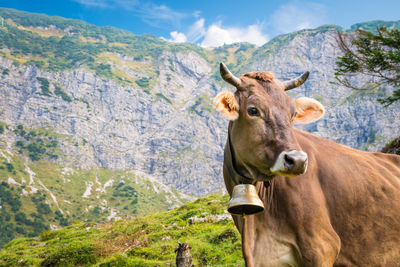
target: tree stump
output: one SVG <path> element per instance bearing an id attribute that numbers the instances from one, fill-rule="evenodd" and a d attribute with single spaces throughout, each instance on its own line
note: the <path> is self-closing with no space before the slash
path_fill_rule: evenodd
<path id="1" fill-rule="evenodd" d="M 191 247 L 188 243 L 182 243 L 178 242 L 179 247 L 175 249 L 175 253 L 177 253 L 176 260 L 176 266 L 179 267 L 194 267 L 194 264 L 192 264 L 192 257 L 190 253 Z"/>

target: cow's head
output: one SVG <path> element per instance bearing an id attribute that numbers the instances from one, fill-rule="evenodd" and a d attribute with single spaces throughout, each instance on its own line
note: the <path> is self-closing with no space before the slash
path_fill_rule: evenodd
<path id="1" fill-rule="evenodd" d="M 236 161 L 241 167 L 242 174 L 257 180 L 267 180 L 276 175 L 287 176 L 296 176 L 304 173 L 307 169 L 308 158 L 306 153 L 302 151 L 294 136 L 293 123 L 311 123 L 324 115 L 324 108 L 318 101 L 304 97 L 294 100 L 284 92 L 294 88 L 304 83 L 308 76 L 308 72 L 293 80 L 282 82 L 278 80 L 269 72 L 252 72 L 244 74 L 241 78 L 235 77 L 222 62 L 220 70 L 222 78 L 237 89 L 235 93 L 224 91 L 215 96 L 214 104 L 218 110 L 226 117 L 231 120 L 230 129 L 230 138 Z"/>

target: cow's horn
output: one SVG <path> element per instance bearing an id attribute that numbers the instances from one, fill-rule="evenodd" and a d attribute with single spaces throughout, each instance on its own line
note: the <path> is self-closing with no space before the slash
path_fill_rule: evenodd
<path id="1" fill-rule="evenodd" d="M 309 72 L 307 71 L 300 76 L 294 79 L 287 81 L 283 82 L 284 88 L 285 91 L 298 87 L 304 83 L 307 79 L 309 75 Z"/>
<path id="2" fill-rule="evenodd" d="M 241 86 L 241 80 L 232 74 L 229 70 L 224 63 L 220 63 L 220 74 L 223 80 L 232 85 L 238 88 Z"/>

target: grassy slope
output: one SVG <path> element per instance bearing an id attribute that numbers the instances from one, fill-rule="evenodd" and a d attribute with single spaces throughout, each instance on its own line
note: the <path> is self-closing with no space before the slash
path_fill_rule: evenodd
<path id="1" fill-rule="evenodd" d="M 87 170 L 59 165 L 54 162 L 54 155 L 62 156 L 55 142 L 60 143 L 65 142 L 64 137 L 56 135 L 50 131 L 42 129 L 29 129 L 17 126 L 15 130 L 1 122 L 2 130 L 0 136 L 0 247 L 15 237 L 39 235 L 41 231 L 56 227 L 65 226 L 77 220 L 82 221 L 106 222 L 113 217 L 129 218 L 146 215 L 152 212 L 170 209 L 187 201 L 186 197 L 175 190 L 164 186 L 150 179 L 144 174 L 129 170 L 109 170 L 101 168 L 94 168 Z M 7 148 L 6 135 L 17 141 Z M 29 158 L 31 153 L 36 160 L 32 161 Z M 33 152 L 27 150 L 35 144 Z M 23 140 L 24 143 L 20 146 L 15 145 Z"/>
<path id="2" fill-rule="evenodd" d="M 243 266 L 240 245 L 240 237 L 230 218 L 219 222 L 200 222 L 189 225 L 188 218 L 195 216 L 203 217 L 213 214 L 224 214 L 228 200 L 227 196 L 214 195 L 206 198 L 202 198 L 167 212 L 156 213 L 148 216 L 129 220 L 121 220 L 110 224 L 78 223 L 56 231 L 46 231 L 36 238 L 25 238 L 13 240 L 0 251 L 0 266 L 52 266 L 56 265 L 71 266 L 175 266 L 175 255 L 174 250 L 179 242 L 188 242 L 192 247 L 191 252 L 195 266 Z"/>

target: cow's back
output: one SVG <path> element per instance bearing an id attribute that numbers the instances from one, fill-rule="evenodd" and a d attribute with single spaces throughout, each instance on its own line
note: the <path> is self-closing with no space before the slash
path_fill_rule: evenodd
<path id="1" fill-rule="evenodd" d="M 314 179 L 323 192 L 324 202 L 333 228 L 341 239 L 341 247 L 339 256 L 336 262 L 337 265 L 366 266 L 394 266 L 400 262 L 400 156 L 380 153 L 372 153 L 355 150 L 302 131 L 296 131 L 297 140 L 309 156 L 309 170 L 305 175 L 310 179 Z"/>

